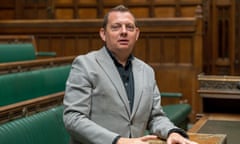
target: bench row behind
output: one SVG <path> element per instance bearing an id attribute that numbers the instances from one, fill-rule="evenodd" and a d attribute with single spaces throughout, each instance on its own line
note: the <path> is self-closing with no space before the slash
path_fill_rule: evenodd
<path id="1" fill-rule="evenodd" d="M 39 57 L 54 57 L 56 56 L 56 52 L 41 51 L 37 51 L 37 47 L 35 39 L 35 37 L 30 35 L 0 35 L 0 51 L 1 55 L 0 59 L 0 63 L 9 62 L 21 61 L 34 60 L 38 58 Z"/>
<path id="2" fill-rule="evenodd" d="M 66 130 L 64 126 L 62 115 L 63 113 L 63 106 L 61 105 L 33 115 L 15 120 L 4 124 L 0 125 L 0 143 L 3 144 L 14 144 L 18 143 L 31 144 L 68 144 L 69 142 L 69 135 Z"/>
<path id="3" fill-rule="evenodd" d="M 58 104 L 61 104 L 67 78 L 70 71 L 71 65 L 67 65 L 42 69 L 23 72 L 15 73 L 0 75 L 0 121 L 6 121 L 20 117 L 24 114 L 28 115 L 30 111 L 37 111 L 44 108 Z"/>
<path id="4" fill-rule="evenodd" d="M 66 56 L 64 57 L 58 57 L 52 58 L 38 59 L 34 60 L 20 61 L 12 62 L 0 63 L 0 74 L 7 74 L 11 73 L 27 71 L 40 69 L 45 68 L 47 68 L 57 66 L 67 65 L 71 64 L 75 56 Z"/>
<path id="5" fill-rule="evenodd" d="M 17 118 L 28 115 L 32 113 L 37 112 L 48 107 L 58 105 L 62 103 L 65 87 L 65 83 L 69 73 L 70 69 L 70 64 L 68 65 L 48 68 L 42 69 L 23 72 L 0 75 L 0 121 L 5 122 Z M 175 104 L 171 105 L 167 105 L 163 107 L 164 110 L 170 119 L 177 125 L 182 127 L 186 129 L 186 121 L 191 111 L 191 106 L 188 104 Z M 160 94 L 164 97 L 180 97 L 183 95 L 180 93 L 164 93 L 164 92 Z"/>

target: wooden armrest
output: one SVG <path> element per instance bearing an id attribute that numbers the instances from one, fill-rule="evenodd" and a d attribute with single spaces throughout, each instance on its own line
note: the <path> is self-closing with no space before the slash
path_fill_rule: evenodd
<path id="1" fill-rule="evenodd" d="M 42 57 L 47 56 L 50 57 L 48 56 L 55 57 L 56 56 L 56 52 L 36 52 L 36 54 L 35 52 L 36 56 L 44 56 Z"/>
<path id="2" fill-rule="evenodd" d="M 41 59 L 25 61 L 12 62 L 4 63 L 0 63 L 0 74 L 16 72 L 29 70 L 34 69 L 45 67 L 54 66 L 56 65 L 71 64 L 75 56 L 67 56 L 65 57 L 61 57 L 51 58 Z"/>
<path id="3" fill-rule="evenodd" d="M 182 93 L 178 92 L 162 92 L 160 93 L 162 97 L 169 97 L 172 98 L 170 97 L 175 98 L 180 97 L 178 98 L 182 97 Z"/>

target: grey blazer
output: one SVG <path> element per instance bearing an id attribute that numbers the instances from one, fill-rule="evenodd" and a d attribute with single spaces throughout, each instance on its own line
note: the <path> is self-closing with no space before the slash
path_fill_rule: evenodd
<path id="1" fill-rule="evenodd" d="M 66 129 L 67 129 L 71 136 L 71 144 L 111 144 L 116 136 L 129 137 L 138 137 L 143 136 L 146 129 L 162 138 L 166 138 L 169 130 L 176 127 L 173 125 L 165 115 L 160 104 L 160 94 L 156 83 L 153 69 L 142 61 L 134 57 L 132 64 L 134 79 L 134 85 L 135 89 L 134 94 L 134 104 L 132 112 L 131 112 L 125 89 L 117 69 L 114 64 L 105 47 L 101 48 L 103 49 L 79 56 L 74 60 L 70 74 L 66 84 L 66 89 L 63 103 L 65 105 L 63 117 Z"/>

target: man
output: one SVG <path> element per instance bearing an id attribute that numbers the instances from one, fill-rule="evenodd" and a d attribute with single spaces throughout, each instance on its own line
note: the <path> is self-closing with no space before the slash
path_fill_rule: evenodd
<path id="1" fill-rule="evenodd" d="M 136 144 L 147 144 L 149 140 L 155 140 L 159 138 L 166 139 L 168 144 L 193 144 L 194 142 L 189 141 L 185 132 L 173 125 L 165 115 L 160 104 L 160 94 L 155 79 L 153 69 L 142 61 L 133 56 L 132 53 L 135 43 L 138 39 L 140 31 L 136 24 L 133 14 L 125 7 L 121 5 L 112 9 L 104 18 L 103 26 L 100 30 L 100 35 L 105 44 L 100 50 L 92 52 L 88 54 L 79 56 L 74 60 L 70 74 L 67 81 L 64 102 L 65 107 L 63 116 L 65 125 L 71 136 L 71 143 L 74 144 Z M 144 136 L 145 129 L 148 129 L 151 134 Z"/>

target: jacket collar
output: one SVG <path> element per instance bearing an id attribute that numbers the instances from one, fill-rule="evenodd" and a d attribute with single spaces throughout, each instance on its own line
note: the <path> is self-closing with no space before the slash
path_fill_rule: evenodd
<path id="1" fill-rule="evenodd" d="M 143 87 L 143 69 L 141 63 L 134 57 L 132 57 L 132 61 L 134 81 L 135 89 L 134 94 L 134 103 L 132 113 L 131 113 L 127 95 L 123 84 L 120 76 L 115 66 L 114 62 L 108 52 L 106 47 L 102 47 L 96 55 L 96 60 L 97 60 L 99 64 L 108 76 L 110 80 L 111 81 L 118 92 L 119 95 L 124 103 L 128 113 L 131 118 L 133 117 L 137 109 L 142 95 Z"/>

